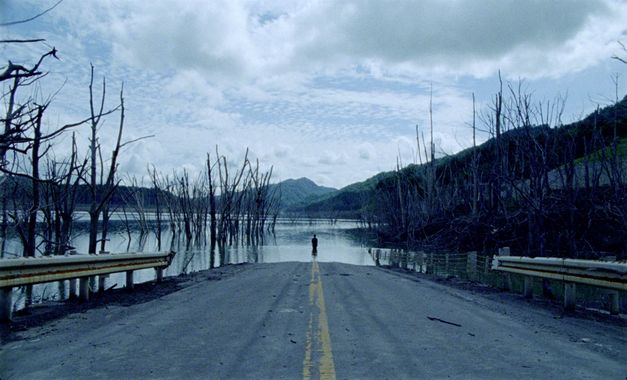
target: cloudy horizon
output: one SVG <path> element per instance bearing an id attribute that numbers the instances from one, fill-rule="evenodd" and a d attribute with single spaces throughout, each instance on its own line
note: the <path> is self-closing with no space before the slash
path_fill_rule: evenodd
<path id="1" fill-rule="evenodd" d="M 125 139 L 156 135 L 129 146 L 122 157 L 121 172 L 141 176 L 150 164 L 165 172 L 186 168 L 194 172 L 203 169 L 205 155 L 218 145 L 221 153 L 237 162 L 247 149 L 266 167 L 273 165 L 277 181 L 305 176 L 323 186 L 341 187 L 393 168 L 399 155 L 405 164 L 415 161 L 415 127 L 427 134 L 430 93 L 432 89 L 434 136 L 437 155 L 451 154 L 471 146 L 472 94 L 477 98 L 477 110 L 485 110 L 498 87 L 499 70 L 506 84 L 521 80 L 537 100 L 568 97 L 563 122 L 573 121 L 616 98 L 612 75 L 619 75 L 619 97 L 624 97 L 625 65 L 610 57 L 621 52 L 619 41 L 627 42 L 627 2 L 615 0 L 497 1 L 314 1 L 160 1 L 156 2 L 63 0 L 55 9 L 29 23 L 0 27 L 3 38 L 46 38 L 46 43 L 0 45 L 4 61 L 27 64 L 54 45 L 59 51 L 59 61 L 45 61 L 48 74 L 37 91 L 44 96 L 58 92 L 47 115 L 47 125 L 53 126 L 85 118 L 89 114 L 88 93 L 90 62 L 95 66 L 96 78 L 107 77 L 108 105 L 116 105 L 119 88 L 124 81 L 126 110 Z M 47 1 L 0 2 L 0 23 L 27 18 L 57 3 Z M 103 146 L 113 140 L 118 118 L 110 115 L 102 130 Z M 69 136 L 55 149 L 60 156 Z M 87 133 L 79 129 L 79 136 L 86 146 Z M 479 143 L 490 135 L 479 133 Z"/>

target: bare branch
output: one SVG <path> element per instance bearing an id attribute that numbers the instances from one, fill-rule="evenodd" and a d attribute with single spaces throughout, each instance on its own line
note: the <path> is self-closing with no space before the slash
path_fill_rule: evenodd
<path id="1" fill-rule="evenodd" d="M 0 166 L 0 172 L 1 172 L 8 175 L 25 178 L 31 180 L 35 180 L 41 183 L 49 183 L 54 184 L 58 182 L 52 179 L 38 179 L 28 174 L 19 172 L 16 172 L 6 169 L 2 166 Z"/>
<path id="2" fill-rule="evenodd" d="M 6 70 L 0 74 L 0 82 L 10 79 L 26 78 L 40 75 L 43 73 L 38 71 L 39 67 L 45 58 L 49 56 L 59 59 L 56 54 L 57 54 L 57 50 L 53 47 L 50 51 L 42 55 L 37 63 L 33 67 L 32 69 L 28 69 L 21 65 L 16 65 L 9 61 Z"/>
<path id="3" fill-rule="evenodd" d="M 50 139 L 60 134 L 66 130 L 75 127 L 79 126 L 93 119 L 89 117 L 74 123 L 67 124 L 51 133 L 47 135 L 42 136 L 42 139 L 45 140 Z M 111 114 L 115 112 L 119 109 L 119 106 L 107 111 L 102 113 L 103 116 Z"/>
<path id="4" fill-rule="evenodd" d="M 625 64 L 627 64 L 627 59 L 619 57 L 618 55 L 613 55 L 612 58 L 621 62 Z M 627 48 L 621 41 L 617 41 L 620 46 L 622 47 L 623 51 L 627 53 Z"/>
<path id="5" fill-rule="evenodd" d="M 3 23 L 0 23 L 0 26 L 8 26 L 20 24 L 29 22 L 38 18 L 44 15 L 52 10 L 58 6 L 63 0 L 59 0 L 59 1 L 49 8 L 36 15 L 26 19 L 15 21 Z"/>
<path id="6" fill-rule="evenodd" d="M 125 146 L 142 140 L 152 138 L 156 136 L 154 135 L 148 135 L 144 136 L 131 140 L 125 142 L 120 145 L 120 148 L 125 147 Z"/>
<path id="7" fill-rule="evenodd" d="M 28 43 L 43 42 L 47 40 L 43 39 L 39 38 L 41 39 L 14 39 L 0 40 L 0 43 Z"/>

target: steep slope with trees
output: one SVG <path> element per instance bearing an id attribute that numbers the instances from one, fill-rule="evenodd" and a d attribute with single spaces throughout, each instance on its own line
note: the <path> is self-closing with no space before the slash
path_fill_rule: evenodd
<path id="1" fill-rule="evenodd" d="M 627 97 L 613 105 L 597 110 L 582 120 L 568 125 L 560 125 L 560 102 L 550 104 L 534 103 L 529 96 L 511 88 L 507 99 L 496 96 L 499 107 L 493 107 L 483 119 L 494 136 L 482 145 L 420 165 L 412 165 L 389 172 L 381 173 L 363 182 L 351 185 L 302 207 L 300 211 L 308 214 L 325 213 L 340 209 L 346 216 L 359 217 L 377 231 L 383 240 L 403 242 L 413 245 L 464 250 L 483 250 L 506 245 L 530 255 L 575 256 L 596 257 L 608 254 L 625 256 L 626 247 L 625 203 L 627 120 Z"/>

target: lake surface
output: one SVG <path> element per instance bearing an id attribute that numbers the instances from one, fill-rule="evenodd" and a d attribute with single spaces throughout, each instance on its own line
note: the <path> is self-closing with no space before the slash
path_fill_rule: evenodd
<path id="1" fill-rule="evenodd" d="M 359 238 L 355 231 L 359 226 L 355 221 L 341 220 L 332 223 L 328 220 L 312 220 L 307 219 L 298 221 L 278 220 L 274 234 L 269 233 L 257 244 L 235 244 L 221 248 L 216 247 L 214 253 L 215 267 L 225 264 L 250 263 L 265 263 L 294 261 L 307 262 L 312 260 L 311 237 L 316 234 L 319 241 L 318 245 L 317 260 L 323 262 L 339 262 L 357 265 L 371 266 L 376 264 L 368 253 L 367 242 Z M 211 250 L 209 244 L 188 247 L 183 239 L 176 239 L 171 246 L 171 233 L 166 230 L 162 236 L 162 251 L 167 251 L 171 248 L 177 252 L 172 263 L 164 272 L 165 277 L 209 269 L 211 261 Z M 143 242 L 140 241 L 138 232 L 132 232 L 130 238 L 120 223 L 114 225 L 105 249 L 112 253 L 137 252 L 157 252 L 157 240 L 154 233 L 148 233 Z M 59 292 L 59 283 L 51 283 L 35 285 L 33 291 L 34 303 L 44 300 L 57 300 L 67 297 L 67 290 L 64 295 Z M 6 241 L 5 257 L 21 256 L 21 245 L 17 237 Z M 72 240 L 78 254 L 87 253 L 88 239 L 87 233 L 80 233 Z M 125 283 L 125 273 L 115 273 L 107 277 L 105 287 L 123 287 Z M 134 272 L 135 283 L 151 281 L 155 279 L 155 272 L 152 268 Z M 14 289 L 14 301 L 18 309 L 22 307 L 24 300 L 23 289 Z M 70 281 L 65 281 L 66 290 Z M 220 257 L 224 257 L 224 262 L 220 262 Z"/>

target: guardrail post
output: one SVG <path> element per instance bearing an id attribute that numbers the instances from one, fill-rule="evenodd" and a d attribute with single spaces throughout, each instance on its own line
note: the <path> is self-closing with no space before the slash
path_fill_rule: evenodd
<path id="1" fill-rule="evenodd" d="M 82 301 L 88 301 L 89 299 L 89 287 L 90 277 L 83 277 L 79 278 L 79 299 Z"/>
<path id="2" fill-rule="evenodd" d="M 133 272 L 132 270 L 130 271 L 126 271 L 126 288 L 128 289 L 132 289 L 134 288 L 133 277 Z"/>
<path id="3" fill-rule="evenodd" d="M 576 301 L 576 285 L 575 283 L 565 282 L 564 285 L 564 306 L 565 310 L 569 310 L 571 311 L 575 309 Z"/>
<path id="4" fill-rule="evenodd" d="M 156 274 L 156 282 L 162 282 L 163 280 L 163 268 L 155 268 Z"/>
<path id="5" fill-rule="evenodd" d="M 511 277 L 509 273 L 503 274 L 503 276 L 504 281 L 503 284 L 503 289 L 509 291 L 513 290 L 512 289 L 512 284 Z M 501 256 L 510 256 L 510 248 L 508 247 L 503 247 L 498 249 L 498 255 Z"/>
<path id="6" fill-rule="evenodd" d="M 476 251 L 472 251 L 467 253 L 467 266 L 466 271 L 467 269 L 468 276 L 471 280 L 476 278 L 477 258 L 477 253 Z"/>
<path id="7" fill-rule="evenodd" d="M 415 273 L 416 269 L 416 254 L 415 252 L 411 252 L 411 257 L 412 269 Z"/>
<path id="8" fill-rule="evenodd" d="M 88 287 L 89 292 L 93 294 L 96 292 L 96 276 L 89 276 Z"/>
<path id="9" fill-rule="evenodd" d="M 416 254 L 418 255 L 418 259 L 419 269 L 420 273 L 424 273 L 424 267 L 425 261 L 424 256 L 424 252 L 420 251 Z"/>
<path id="10" fill-rule="evenodd" d="M 103 293 L 106 285 L 106 275 L 99 275 L 98 278 L 98 293 Z"/>
<path id="11" fill-rule="evenodd" d="M 533 298 L 533 278 L 530 276 L 525 276 L 524 279 L 524 285 L 523 294 L 525 298 L 529 299 Z"/>
<path id="12" fill-rule="evenodd" d="M 61 280 L 57 282 L 57 287 L 59 298 L 60 300 L 64 300 L 66 298 L 66 294 L 65 281 L 63 280 Z"/>
<path id="13" fill-rule="evenodd" d="M 399 252 L 401 256 L 400 259 L 400 266 L 401 268 L 406 270 L 408 267 L 408 252 L 401 251 Z"/>
<path id="14" fill-rule="evenodd" d="M 620 295 L 619 291 L 610 291 L 609 294 L 609 311 L 611 315 L 618 315 L 620 312 Z"/>
<path id="15" fill-rule="evenodd" d="M 102 274 L 98 276 L 98 293 L 103 293 L 106 288 L 106 279 L 110 276 L 107 274 Z M 100 250 L 99 255 L 107 255 L 111 252 L 107 251 L 101 251 Z"/>
<path id="16" fill-rule="evenodd" d="M 70 279 L 69 282 L 68 298 L 71 299 L 75 299 L 77 296 L 76 290 L 77 284 L 77 279 L 73 278 L 75 279 Z"/>
<path id="17" fill-rule="evenodd" d="M 4 287 L 0 289 L 0 321 L 10 321 L 12 318 L 12 287 Z"/>

